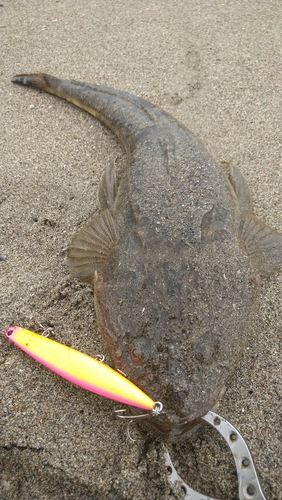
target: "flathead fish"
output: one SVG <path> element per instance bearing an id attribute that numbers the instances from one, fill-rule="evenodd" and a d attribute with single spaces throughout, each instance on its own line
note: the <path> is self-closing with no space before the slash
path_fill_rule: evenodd
<path id="1" fill-rule="evenodd" d="M 101 214 L 92 218 L 74 238 L 68 252 L 68 263 L 74 276 L 94 282 L 95 305 L 99 326 L 115 367 L 126 373 L 131 381 L 156 400 L 163 402 L 164 412 L 147 422 L 155 432 L 169 440 L 175 440 L 184 433 L 192 432 L 201 417 L 216 404 L 235 368 L 247 340 L 253 314 L 257 304 L 259 274 L 265 276 L 280 270 L 282 266 L 282 236 L 252 214 L 249 190 L 239 170 L 232 168 L 228 179 L 202 145 L 187 128 L 153 104 L 127 93 L 96 85 L 63 80 L 45 74 L 15 75 L 13 83 L 30 86 L 56 95 L 89 112 L 109 127 L 123 143 L 127 153 L 127 164 L 117 188 L 115 166 L 107 166 L 100 182 L 99 195 Z"/>

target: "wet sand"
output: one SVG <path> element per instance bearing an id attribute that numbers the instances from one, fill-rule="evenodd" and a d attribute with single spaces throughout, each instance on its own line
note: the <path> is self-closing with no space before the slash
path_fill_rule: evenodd
<path id="1" fill-rule="evenodd" d="M 57 340 L 89 354 L 107 353 L 97 329 L 92 287 L 78 282 L 69 275 L 65 263 L 66 248 L 73 234 L 98 210 L 97 187 L 103 169 L 114 158 L 121 170 L 125 162 L 124 151 L 111 132 L 92 117 L 57 98 L 11 84 L 11 76 L 24 72 L 46 72 L 61 77 L 96 83 L 128 91 L 156 103 L 182 122 L 200 138 L 219 164 L 239 166 L 249 184 L 255 214 L 282 232 L 281 97 L 281 5 L 279 1 L 157 1 L 52 1 L 5 1 L 0 11 L 1 78 L 0 251 L 8 259 L 0 264 L 0 331 L 15 323 L 38 331 L 38 323 L 52 327 Z M 10 344 L 1 336 L 1 420 L 0 498 L 16 500 L 107 499 L 183 499 L 181 491 L 172 491 L 167 482 L 161 444 L 136 425 L 133 429 L 134 444 L 126 438 L 124 423 L 115 419 L 113 412 L 119 405 L 79 389 L 48 371 Z M 282 275 L 261 283 L 261 300 L 244 353 L 225 395 L 220 402 L 218 412 L 238 428 L 250 446 L 267 500 L 282 500 L 281 376 L 282 372 Z M 238 499 L 235 468 L 227 447 L 212 429 L 205 427 L 194 442 L 185 441 L 169 447 L 175 466 L 188 484 L 196 490 L 223 500 Z"/>

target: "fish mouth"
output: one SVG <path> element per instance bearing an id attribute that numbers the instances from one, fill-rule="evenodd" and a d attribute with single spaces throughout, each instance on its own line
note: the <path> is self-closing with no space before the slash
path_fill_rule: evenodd
<path id="1" fill-rule="evenodd" d="M 208 395 L 207 399 L 203 401 L 198 400 L 189 400 L 181 407 L 176 412 L 176 408 L 167 408 L 165 404 L 163 408 L 158 414 L 153 412 L 148 417 L 150 418 L 140 419 L 140 423 L 152 434 L 164 441 L 170 443 L 177 442 L 182 439 L 190 439 L 196 436 L 198 431 L 204 423 L 202 417 L 210 411 L 214 411 L 217 412 L 220 400 L 226 389 L 225 384 L 221 389 L 216 391 L 212 394 Z M 140 410 L 135 407 L 134 413 L 140 415 Z"/>
<path id="2" fill-rule="evenodd" d="M 191 438 L 200 428 L 203 422 L 201 418 L 208 410 L 204 411 L 200 416 L 194 416 L 188 415 L 180 418 L 176 413 L 170 410 L 164 410 L 156 416 L 152 414 L 149 418 L 144 419 L 140 418 L 140 423 L 149 433 L 166 442 L 178 442 L 185 434 L 185 438 Z M 134 414 L 141 414 L 135 409 L 134 409 Z"/>
<path id="3" fill-rule="evenodd" d="M 156 417 L 152 417 L 149 422 L 148 422 L 157 434 L 162 437 L 163 440 L 170 442 L 175 442 L 179 440 L 182 436 L 190 437 L 198 430 L 201 425 L 201 417 L 197 417 L 192 420 L 188 417 L 180 418 L 175 415 L 164 412 L 164 413 Z"/>

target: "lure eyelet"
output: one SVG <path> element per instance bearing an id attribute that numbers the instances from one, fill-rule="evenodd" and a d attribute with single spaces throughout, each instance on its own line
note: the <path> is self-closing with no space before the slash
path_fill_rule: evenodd
<path id="1" fill-rule="evenodd" d="M 122 414 L 126 411 L 125 409 L 115 410 L 115 413 L 118 418 L 134 420 L 149 418 L 156 417 L 160 415 L 161 412 L 162 414 L 163 409 L 163 405 L 161 402 L 157 401 L 158 402 L 155 402 L 153 407 L 149 412 L 145 414 L 133 415 L 124 415 Z"/>

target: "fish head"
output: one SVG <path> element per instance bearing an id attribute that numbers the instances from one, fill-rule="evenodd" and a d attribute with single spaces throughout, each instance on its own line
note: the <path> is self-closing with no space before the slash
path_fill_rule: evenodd
<path id="1" fill-rule="evenodd" d="M 253 300 L 253 287 L 248 285 L 250 276 L 245 273 L 239 275 L 237 263 L 232 264 L 218 252 L 216 263 L 207 267 L 206 261 L 212 262 L 211 256 L 199 257 L 199 250 L 194 263 L 191 255 L 182 259 L 178 252 L 178 259 L 174 259 L 164 250 L 159 253 L 160 257 L 148 265 L 135 257 L 134 262 L 129 259 L 126 266 L 122 264 L 118 265 L 118 277 L 113 268 L 109 270 L 108 278 L 99 273 L 95 286 L 95 302 L 99 325 L 115 367 L 125 373 L 129 379 L 146 393 L 155 401 L 161 401 L 164 409 L 160 415 L 148 420 L 146 424 L 156 433 L 173 442 L 198 425 L 202 416 L 214 408 L 225 388 L 227 380 L 243 348 L 242 333 L 242 324 Z M 238 267 L 244 266 L 241 261 Z"/>

